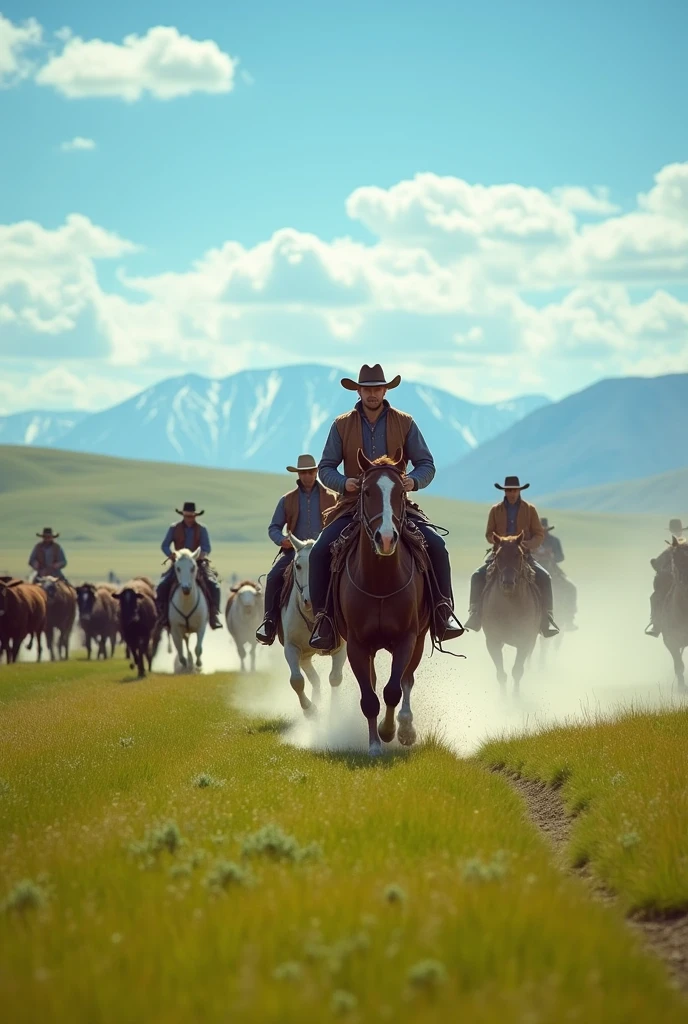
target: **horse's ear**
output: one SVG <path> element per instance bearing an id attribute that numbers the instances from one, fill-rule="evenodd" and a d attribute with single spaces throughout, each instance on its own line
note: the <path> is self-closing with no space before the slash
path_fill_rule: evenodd
<path id="1" fill-rule="evenodd" d="M 305 544 L 290 532 L 289 531 L 287 535 L 294 548 L 298 552 L 304 548 Z"/>
<path id="2" fill-rule="evenodd" d="M 358 465 L 362 472 L 365 472 L 371 468 L 373 464 L 367 457 L 364 453 L 362 449 L 359 448 L 357 454 L 357 459 Z"/>
<path id="3" fill-rule="evenodd" d="M 202 552 L 202 550 L 200 546 L 199 545 L 191 554 L 192 557 L 196 562 L 200 556 Z"/>
<path id="4" fill-rule="evenodd" d="M 679 542 L 676 536 L 672 535 L 672 547 L 677 547 L 679 546 Z"/>
<path id="5" fill-rule="evenodd" d="M 403 447 L 398 447 L 395 453 L 394 458 L 394 462 L 395 466 L 400 467 L 402 463 L 403 459 Z"/>
<path id="6" fill-rule="evenodd" d="M 499 535 L 495 532 L 493 530 L 492 537 L 492 542 L 494 547 L 496 548 L 499 544 L 500 539 Z"/>
<path id="7" fill-rule="evenodd" d="M 522 529 L 519 534 L 517 536 L 517 542 L 519 546 L 523 543 L 524 537 L 524 532 Z"/>

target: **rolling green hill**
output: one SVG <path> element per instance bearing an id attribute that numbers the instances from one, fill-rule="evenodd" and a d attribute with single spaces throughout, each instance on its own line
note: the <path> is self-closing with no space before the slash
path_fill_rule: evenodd
<path id="1" fill-rule="evenodd" d="M 157 576 L 163 557 L 159 545 L 181 502 L 194 499 L 205 510 L 213 544 L 213 559 L 226 579 L 233 572 L 253 575 L 267 570 L 276 551 L 265 533 L 278 497 L 294 483 L 294 477 L 125 460 L 87 454 L 0 445 L 0 503 L 3 525 L 0 547 L 0 569 L 23 574 L 36 532 L 48 525 L 60 533 L 67 554 L 71 578 L 102 576 L 111 568 L 122 578 L 142 571 Z M 584 564 L 594 564 L 600 553 L 633 548 L 643 558 L 661 546 L 663 519 L 573 512 L 553 512 L 533 496 L 542 514 L 549 513 L 566 545 L 568 555 Z M 485 550 L 484 531 L 488 506 L 433 497 L 425 492 L 418 500 L 433 521 L 450 529 L 448 541 L 456 571 L 463 574 L 479 563 Z"/>

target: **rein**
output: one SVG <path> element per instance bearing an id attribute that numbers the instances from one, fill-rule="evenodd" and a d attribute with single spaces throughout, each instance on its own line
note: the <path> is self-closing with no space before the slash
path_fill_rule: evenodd
<path id="1" fill-rule="evenodd" d="M 415 572 L 415 564 L 412 557 L 410 577 L 405 584 L 396 590 L 384 595 L 373 594 L 360 587 L 353 578 L 350 569 L 350 561 L 353 550 L 346 557 L 346 571 L 348 579 L 355 589 L 365 596 L 380 601 L 390 598 L 404 591 L 412 582 Z M 374 552 L 375 548 L 374 530 L 372 526 L 378 519 L 382 519 L 383 511 L 370 518 L 366 515 L 364 505 L 364 484 L 367 473 L 364 473 L 361 482 L 358 504 L 358 517 L 369 539 Z M 404 501 L 400 515 L 392 512 L 392 520 L 396 523 L 400 542 L 406 520 L 407 508 L 404 491 Z M 399 471 L 390 466 L 375 467 L 375 471 L 392 469 L 400 475 Z"/>
<path id="2" fill-rule="evenodd" d="M 300 601 L 297 599 L 296 604 L 297 610 L 303 621 L 309 629 L 313 628 L 314 620 L 310 622 L 302 610 Z M 300 597 L 303 598 L 304 589 L 296 577 L 296 572 L 294 571 L 292 575 L 293 583 Z"/>

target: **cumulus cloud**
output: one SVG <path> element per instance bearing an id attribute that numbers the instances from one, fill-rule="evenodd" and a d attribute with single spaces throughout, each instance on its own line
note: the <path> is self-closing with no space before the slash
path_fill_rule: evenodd
<path id="1" fill-rule="evenodd" d="M 638 199 L 641 207 L 661 216 L 688 219 L 688 162 L 670 164 L 661 169 L 655 176 L 655 186 L 645 195 L 641 194 Z"/>
<path id="2" fill-rule="evenodd" d="M 27 56 L 27 52 L 41 45 L 42 39 L 42 28 L 35 18 L 31 18 L 20 24 L 14 24 L 0 13 L 0 87 L 9 87 L 30 75 L 35 66 L 33 61 Z"/>
<path id="3" fill-rule="evenodd" d="M 80 136 L 77 136 L 70 140 L 62 142 L 59 149 L 64 152 L 83 151 L 90 151 L 95 149 L 96 145 L 95 141 L 89 138 L 85 138 Z"/>
<path id="4" fill-rule="evenodd" d="M 179 33 L 175 27 L 155 26 L 142 36 L 133 34 L 125 37 L 121 44 L 63 34 L 64 46 L 61 53 L 52 57 L 36 74 L 36 83 L 51 87 L 68 98 L 110 97 L 134 103 L 146 93 L 157 99 L 166 100 L 196 93 L 227 93 L 233 89 L 238 60 L 224 53 L 213 39 L 200 41 Z"/>

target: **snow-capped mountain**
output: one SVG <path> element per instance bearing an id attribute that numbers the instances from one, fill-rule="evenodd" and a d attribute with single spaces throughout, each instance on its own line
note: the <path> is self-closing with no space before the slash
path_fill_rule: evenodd
<path id="1" fill-rule="evenodd" d="M 302 452 L 311 452 L 318 459 L 333 418 L 351 407 L 358 396 L 342 389 L 340 381 L 344 371 L 318 365 L 299 365 L 270 370 L 243 371 L 219 381 L 192 375 L 162 381 L 130 399 L 107 410 L 84 417 L 55 442 L 42 441 L 65 449 L 129 458 L 186 463 L 221 468 L 281 472 Z M 393 394 L 394 404 L 413 415 L 432 450 L 438 467 L 447 466 L 531 411 L 549 402 L 544 396 L 529 396 L 496 405 L 476 405 L 434 387 L 404 382 Z"/>
<path id="2" fill-rule="evenodd" d="M 83 412 L 49 412 L 27 411 L 0 417 L 0 444 L 25 445 L 40 447 L 59 446 L 60 441 L 79 423 L 90 414 Z"/>

